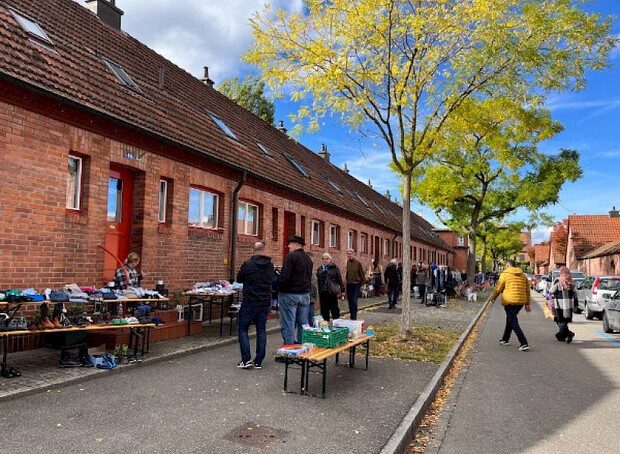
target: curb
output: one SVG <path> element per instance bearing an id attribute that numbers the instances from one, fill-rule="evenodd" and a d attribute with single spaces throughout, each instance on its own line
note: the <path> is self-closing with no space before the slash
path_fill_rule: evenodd
<path id="1" fill-rule="evenodd" d="M 458 341 L 449 354 L 447 359 L 440 366 L 422 392 L 389 439 L 380 452 L 382 454 L 400 454 L 405 453 L 422 420 L 434 399 L 441 384 L 451 367 L 456 357 L 473 329 L 491 303 L 490 297 L 481 308 L 467 328 L 460 337 Z"/>
<path id="2" fill-rule="evenodd" d="M 93 369 L 91 373 L 78 377 L 63 379 L 43 385 L 36 386 L 9 394 L 0 397 L 0 402 L 8 401 L 14 399 L 40 393 L 44 393 L 51 389 L 57 389 L 105 377 L 111 374 L 119 374 L 136 368 L 176 359 L 238 343 L 238 337 L 232 336 L 227 339 L 220 340 L 207 344 L 175 351 L 152 358 L 145 358 L 142 362 L 129 365 L 125 365 L 104 371 Z M 359 308 L 360 311 L 365 309 L 377 307 L 387 302 L 387 298 Z M 267 335 L 280 332 L 280 326 L 274 326 L 266 330 Z M 348 309 L 340 313 L 343 314 L 349 314 Z M 249 338 L 253 338 L 257 335 L 253 333 Z"/>

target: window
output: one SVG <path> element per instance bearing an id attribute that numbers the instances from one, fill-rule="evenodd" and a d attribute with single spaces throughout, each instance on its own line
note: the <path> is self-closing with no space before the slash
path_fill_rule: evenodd
<path id="1" fill-rule="evenodd" d="M 355 194 L 360 201 L 368 208 L 370 208 L 368 204 L 360 195 L 356 193 L 357 194 Z"/>
<path id="2" fill-rule="evenodd" d="M 188 224 L 193 227 L 197 227 L 215 229 L 218 227 L 218 218 L 219 196 L 199 189 L 191 188 L 190 190 L 189 211 Z"/>
<path id="3" fill-rule="evenodd" d="M 239 140 L 237 138 L 229 127 L 218 117 L 214 114 L 210 112 L 206 112 L 209 116 L 224 133 L 229 137 L 235 140 Z"/>
<path id="4" fill-rule="evenodd" d="M 355 251 L 355 232 L 351 230 L 349 230 L 348 233 L 348 238 L 347 247 L 350 251 L 351 250 Z"/>
<path id="5" fill-rule="evenodd" d="M 244 202 L 238 202 L 238 217 L 237 219 L 238 233 L 246 235 L 258 236 L 258 226 L 259 206 Z"/>
<path id="6" fill-rule="evenodd" d="M 383 250 L 383 255 L 386 257 L 390 256 L 389 255 L 389 241 L 388 239 L 384 239 Z"/>
<path id="7" fill-rule="evenodd" d="M 122 83 L 136 90 L 140 90 L 138 86 L 125 71 L 121 66 L 106 59 L 103 59 L 107 66 Z"/>
<path id="8" fill-rule="evenodd" d="M 311 224 L 311 244 L 316 245 L 318 245 L 317 246 L 321 244 L 321 235 L 320 222 L 312 219 Z"/>
<path id="9" fill-rule="evenodd" d="M 339 227 L 335 225 L 331 225 L 330 228 L 330 244 L 329 242 L 330 247 L 335 248 L 339 248 L 339 232 Z"/>
<path id="10" fill-rule="evenodd" d="M 457 239 L 457 246 L 462 247 L 464 247 L 465 243 L 465 240 L 463 236 L 459 236 Z"/>
<path id="11" fill-rule="evenodd" d="M 305 242 L 306 236 L 306 217 L 302 215 L 301 217 L 300 215 L 300 235 L 304 240 Z"/>
<path id="12" fill-rule="evenodd" d="M 270 157 L 273 157 L 272 153 L 263 145 L 260 142 L 256 141 L 255 142 L 256 144 L 264 154 Z"/>
<path id="13" fill-rule="evenodd" d="M 363 233 L 360 236 L 360 249 L 362 253 L 368 253 L 368 238 L 367 234 Z"/>
<path id="14" fill-rule="evenodd" d="M 68 178 L 67 191 L 66 208 L 73 210 L 81 210 L 81 200 L 82 178 L 83 168 L 82 170 L 83 159 L 75 156 L 69 156 L 68 161 Z"/>
<path id="15" fill-rule="evenodd" d="M 159 199 L 158 218 L 158 222 L 162 223 L 166 223 L 166 218 L 168 198 L 168 181 L 161 179 L 159 183 Z"/>
<path id="16" fill-rule="evenodd" d="M 35 38 L 36 43 L 43 44 L 46 48 L 45 43 L 54 44 L 42 28 L 38 24 L 36 21 L 32 20 L 21 14 L 9 8 L 10 12 L 18 23 L 30 37 Z"/>
<path id="17" fill-rule="evenodd" d="M 332 181 L 330 180 L 328 180 L 329 183 L 337 192 L 341 194 L 342 192 L 338 186 Z"/>
<path id="18" fill-rule="evenodd" d="M 293 167 L 303 176 L 307 178 L 309 178 L 309 176 L 305 170 L 290 156 L 289 155 L 285 155 L 286 158 Z"/>

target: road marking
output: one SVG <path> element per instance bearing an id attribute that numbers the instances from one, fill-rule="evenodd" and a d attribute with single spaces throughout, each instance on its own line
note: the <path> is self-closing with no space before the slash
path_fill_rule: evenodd
<path id="1" fill-rule="evenodd" d="M 620 341 L 616 339 L 615 339 L 599 330 L 595 330 L 595 333 L 608 340 L 615 346 L 620 348 Z"/>

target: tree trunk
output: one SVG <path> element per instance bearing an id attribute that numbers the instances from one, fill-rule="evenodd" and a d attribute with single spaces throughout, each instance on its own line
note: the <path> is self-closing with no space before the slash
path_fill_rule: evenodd
<path id="1" fill-rule="evenodd" d="M 475 229 L 470 229 L 468 233 L 468 246 L 467 269 L 467 284 L 470 286 L 474 284 L 474 280 L 476 268 L 476 243 L 477 237 Z"/>
<path id="2" fill-rule="evenodd" d="M 411 271 L 410 253 L 411 233 L 410 223 L 411 219 L 410 209 L 411 203 L 411 173 L 405 173 L 403 176 L 403 232 L 402 236 L 403 250 L 403 283 L 402 287 L 403 291 L 402 298 L 402 318 L 400 330 L 400 335 L 405 335 L 410 334 L 411 330 L 410 295 L 411 285 L 410 287 Z"/>
<path id="3" fill-rule="evenodd" d="M 482 240 L 482 247 L 481 260 L 482 260 L 481 264 L 482 268 L 481 270 L 484 275 L 486 275 L 487 268 L 486 264 L 487 254 L 487 245 L 486 240 Z"/>

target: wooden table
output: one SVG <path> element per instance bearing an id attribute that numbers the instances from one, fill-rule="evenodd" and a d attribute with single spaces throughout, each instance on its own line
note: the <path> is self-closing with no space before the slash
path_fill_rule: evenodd
<path id="1" fill-rule="evenodd" d="M 359 345 L 365 344 L 366 349 L 364 370 L 368 370 L 369 356 L 369 343 L 373 336 L 364 335 L 358 338 L 351 339 L 346 343 L 334 348 L 315 347 L 306 353 L 298 356 L 279 355 L 285 359 L 284 391 L 288 393 L 288 369 L 290 364 L 297 364 L 301 366 L 301 375 L 300 394 L 311 395 L 308 391 L 310 369 L 315 368 L 320 370 L 322 375 L 322 393 L 321 395 L 324 399 L 326 391 L 327 359 L 336 356 L 336 366 L 347 365 L 351 368 L 355 368 L 355 347 Z M 349 354 L 349 360 L 348 364 L 339 364 L 339 354 L 348 350 Z"/>
<path id="2" fill-rule="evenodd" d="M 208 305 L 209 315 L 209 324 L 212 320 L 213 305 L 220 307 L 220 337 L 223 337 L 223 325 L 224 315 L 229 313 L 230 306 L 232 305 L 238 295 L 237 289 L 223 293 L 197 293 L 185 292 L 184 295 L 188 297 L 188 318 L 187 335 L 190 335 L 190 328 L 193 315 L 192 306 L 201 305 L 203 314 L 205 311 L 205 306 Z"/>

